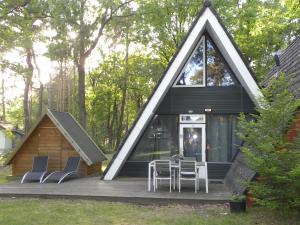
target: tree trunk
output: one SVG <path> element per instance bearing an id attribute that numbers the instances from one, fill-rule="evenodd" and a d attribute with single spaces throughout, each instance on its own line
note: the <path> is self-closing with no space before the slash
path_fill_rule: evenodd
<path id="1" fill-rule="evenodd" d="M 110 127 L 111 127 L 111 134 L 110 136 L 111 140 L 110 138 L 111 144 L 111 149 L 114 149 L 116 146 L 113 140 L 115 140 L 116 135 L 117 121 L 117 105 L 116 92 L 114 95 L 113 111 L 113 115 Z"/>
<path id="2" fill-rule="evenodd" d="M 47 86 L 47 93 L 48 91 L 47 96 L 47 108 L 52 109 L 52 86 L 53 88 L 52 80 L 52 76 L 50 72 L 50 78 L 49 82 Z"/>
<path id="3" fill-rule="evenodd" d="M 117 148 L 119 144 L 121 139 L 123 128 L 123 122 L 124 118 L 125 108 L 127 93 L 127 84 L 129 76 L 128 67 L 129 48 L 128 27 L 127 27 L 125 43 L 126 47 L 125 52 L 125 71 L 123 83 L 122 88 L 122 97 L 120 113 L 119 122 L 119 126 L 117 130 L 117 135 L 116 144 Z"/>
<path id="4" fill-rule="evenodd" d="M 68 101 L 69 92 L 68 90 L 69 90 L 68 74 L 67 70 L 68 72 L 66 61 L 65 59 L 64 66 L 64 77 L 63 94 L 63 107 L 64 111 L 67 111 L 68 109 L 68 103 L 69 99 Z"/>
<path id="5" fill-rule="evenodd" d="M 64 72 L 63 61 L 62 59 L 60 66 L 60 74 L 59 81 L 60 79 L 59 90 L 59 111 L 64 111 Z"/>
<path id="6" fill-rule="evenodd" d="M 76 72 L 77 68 L 75 65 L 73 68 L 73 77 L 72 82 L 73 80 L 73 86 L 71 96 L 71 101 L 70 101 L 72 105 L 70 106 L 71 112 L 77 116 L 78 116 L 78 108 L 77 110 L 78 104 L 75 102 L 78 102 L 78 98 L 77 91 L 78 87 L 76 87 L 76 80 L 78 79 L 77 76 Z"/>
<path id="7" fill-rule="evenodd" d="M 31 122 L 29 104 L 29 93 L 32 81 L 33 72 L 34 68 L 32 62 L 32 49 L 26 49 L 26 61 L 28 68 L 28 73 L 24 76 L 25 82 L 24 94 L 23 101 L 24 120 L 24 128 L 25 134 L 28 133 L 29 130 L 31 126 Z"/>
<path id="8" fill-rule="evenodd" d="M 31 128 L 32 123 L 32 119 L 33 105 L 33 90 L 32 83 L 31 81 L 29 92 L 29 115 L 30 121 L 29 119 L 30 125 L 29 127 Z"/>
<path id="9" fill-rule="evenodd" d="M 38 119 L 40 117 L 41 117 L 43 109 L 43 97 L 44 87 L 42 82 L 41 81 L 41 72 L 36 60 L 35 54 L 33 50 L 32 51 L 32 55 L 34 64 L 37 70 L 39 82 L 39 87 L 40 85 L 38 95 L 38 109 L 36 117 Z"/>
<path id="10" fill-rule="evenodd" d="M 82 56 L 81 54 L 79 63 L 77 64 L 78 74 L 78 103 L 79 117 L 79 121 L 81 125 L 85 128 L 86 128 L 86 115 L 85 96 L 85 58 L 83 54 Z"/>
<path id="11" fill-rule="evenodd" d="M 111 146 L 112 133 L 111 130 L 112 129 L 110 125 L 112 124 L 110 124 L 111 118 L 111 96 L 112 95 L 108 94 L 107 99 L 107 112 L 106 123 L 107 135 L 108 145 Z"/>
<path id="12" fill-rule="evenodd" d="M 4 81 L 4 77 L 2 77 L 1 89 L 2 101 L 2 120 L 5 121 L 6 119 L 6 115 L 5 100 L 5 94 Z"/>
<path id="13" fill-rule="evenodd" d="M 38 107 L 37 118 L 38 118 L 42 115 L 43 109 L 43 97 L 44 87 L 42 82 L 40 82 L 40 85 L 38 97 Z"/>

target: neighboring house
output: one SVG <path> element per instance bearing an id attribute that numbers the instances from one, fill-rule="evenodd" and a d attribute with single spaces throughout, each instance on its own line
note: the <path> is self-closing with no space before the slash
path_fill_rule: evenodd
<path id="1" fill-rule="evenodd" d="M 171 60 L 164 74 L 138 116 L 104 173 L 103 180 L 111 180 L 118 176 L 147 176 L 148 163 L 155 159 L 169 158 L 177 154 L 187 157 L 194 157 L 201 161 L 208 161 L 208 179 L 224 179 L 238 151 L 237 145 L 241 143 L 235 132 L 238 114 L 242 112 L 246 114 L 255 113 L 255 107 L 259 106 L 258 99 L 262 95 L 250 69 L 246 61 L 238 49 L 231 36 L 225 28 L 216 12 L 208 2 L 205 5 L 194 22 L 186 37 Z"/>
<path id="2" fill-rule="evenodd" d="M 23 135 L 22 131 L 16 128 L 16 127 L 9 123 L 2 120 L 0 120 L 0 154 L 8 151 L 12 149 L 16 146 L 16 144 L 23 136 Z"/>
<path id="3" fill-rule="evenodd" d="M 275 56 L 275 60 L 276 64 L 272 68 L 267 75 L 266 81 L 264 83 L 265 87 L 270 80 L 276 78 L 280 73 L 284 73 L 287 78 L 290 82 L 290 89 L 295 98 L 300 98 L 300 35 L 285 49 L 278 52 Z M 291 140 L 294 140 L 300 130 L 300 114 L 298 114 L 291 128 L 288 132 L 288 135 Z"/>
<path id="4" fill-rule="evenodd" d="M 64 112 L 59 112 L 47 109 L 46 113 L 37 121 L 35 125 L 23 139 L 12 154 L 10 156 L 6 162 L 6 165 L 12 165 L 12 175 L 22 175 L 27 171 L 31 170 L 33 158 L 36 156 L 49 156 L 48 165 L 48 170 L 51 171 L 62 170 L 70 156 L 81 156 L 80 171 L 82 175 L 89 175 L 95 173 L 100 173 L 102 161 L 107 159 L 101 150 L 97 146 L 87 133 L 72 116 L 71 114 Z"/>

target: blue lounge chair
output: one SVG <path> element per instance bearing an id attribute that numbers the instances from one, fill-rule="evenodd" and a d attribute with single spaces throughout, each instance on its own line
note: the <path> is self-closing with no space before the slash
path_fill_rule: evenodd
<path id="1" fill-rule="evenodd" d="M 69 157 L 67 162 L 63 170 L 64 171 L 57 171 L 53 172 L 46 177 L 43 181 L 42 183 L 49 182 L 56 182 L 60 183 L 66 179 L 69 178 L 77 177 L 79 174 L 80 157 L 76 157 L 78 156 L 74 157 Z"/>
<path id="2" fill-rule="evenodd" d="M 34 157 L 33 161 L 32 170 L 24 174 L 23 179 L 22 177 L 21 183 L 29 182 L 34 181 L 39 181 L 41 184 L 44 177 L 47 173 L 48 163 L 48 156 L 36 156 L 38 157 Z"/>

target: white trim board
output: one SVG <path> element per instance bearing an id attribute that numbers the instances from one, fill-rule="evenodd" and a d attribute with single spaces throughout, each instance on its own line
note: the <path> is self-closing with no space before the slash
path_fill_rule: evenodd
<path id="1" fill-rule="evenodd" d="M 152 118 L 155 111 L 167 92 L 172 86 L 191 53 L 197 45 L 197 41 L 200 39 L 205 29 L 207 31 L 217 46 L 232 70 L 256 106 L 259 106 L 258 100 L 262 95 L 259 88 L 241 57 L 215 15 L 208 6 L 206 7 L 203 13 L 198 19 L 178 53 L 169 67 L 154 93 L 141 114 L 126 140 L 107 170 L 103 180 L 113 180 L 118 173 L 120 169 L 127 159 L 132 149 L 151 118 Z"/>

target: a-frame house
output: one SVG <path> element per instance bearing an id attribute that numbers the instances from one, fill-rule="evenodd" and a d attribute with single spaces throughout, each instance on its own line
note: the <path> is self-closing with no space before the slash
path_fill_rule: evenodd
<path id="1" fill-rule="evenodd" d="M 186 157 L 193 157 L 199 160 L 208 162 L 208 173 L 209 179 L 223 179 L 229 169 L 233 159 L 238 151 L 237 146 L 240 142 L 235 132 L 238 114 L 242 112 L 247 114 L 255 112 L 255 108 L 259 106 L 259 99 L 262 95 L 247 63 L 210 3 L 206 2 L 203 8 L 194 22 L 185 39 L 170 62 L 167 69 L 151 95 L 104 173 L 103 180 L 111 180 L 118 176 L 147 176 L 147 164 L 155 159 L 169 158 L 177 154 Z"/>

